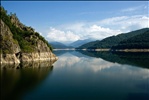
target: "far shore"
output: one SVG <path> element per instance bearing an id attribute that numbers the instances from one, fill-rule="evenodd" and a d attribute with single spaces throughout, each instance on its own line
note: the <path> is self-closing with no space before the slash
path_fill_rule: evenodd
<path id="1" fill-rule="evenodd" d="M 113 50 L 116 52 L 149 52 L 149 49 L 115 49 L 117 50 Z"/>
<path id="2" fill-rule="evenodd" d="M 71 48 L 68 48 L 64 49 L 53 49 L 54 51 L 65 50 L 77 50 L 90 51 L 106 51 L 119 52 L 149 52 L 149 49 L 118 49 L 112 50 L 107 48 L 103 49 L 79 49 Z"/>
<path id="3" fill-rule="evenodd" d="M 75 50 L 75 48 L 68 48 L 64 49 L 53 49 L 53 51 L 64 50 Z"/>

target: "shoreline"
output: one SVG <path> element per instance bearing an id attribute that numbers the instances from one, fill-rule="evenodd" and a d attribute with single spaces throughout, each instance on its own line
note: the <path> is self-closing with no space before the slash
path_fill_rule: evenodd
<path id="1" fill-rule="evenodd" d="M 112 50 L 110 51 L 119 52 L 149 52 L 149 49 L 114 49 L 116 50 Z"/>
<path id="2" fill-rule="evenodd" d="M 80 51 L 78 50 L 85 51 L 100 51 L 98 52 L 102 51 L 101 52 L 103 51 L 108 52 L 106 51 L 119 52 L 149 52 L 149 49 L 113 49 L 105 48 L 103 49 L 54 49 L 54 51 L 58 51 L 65 50 L 67 51 L 72 50 Z"/>
<path id="3" fill-rule="evenodd" d="M 35 52 L 31 52 L 33 53 L 26 53 L 12 54 L 0 54 L 1 58 L 0 59 L 1 59 L 0 64 L 7 63 L 12 63 L 13 65 L 13 63 L 17 64 L 18 62 L 18 64 L 24 62 L 36 62 L 37 60 L 37 62 L 41 61 L 39 62 L 46 61 L 58 60 L 58 57 L 54 54 L 51 52 L 39 52 L 41 53 Z"/>

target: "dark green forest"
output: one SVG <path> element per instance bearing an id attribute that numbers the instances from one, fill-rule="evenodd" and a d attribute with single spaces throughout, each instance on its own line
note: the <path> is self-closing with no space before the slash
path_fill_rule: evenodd
<path id="1" fill-rule="evenodd" d="M 104 39 L 100 41 L 96 41 L 90 42 L 79 47 L 76 49 L 111 49 L 109 48 L 115 47 L 115 49 L 118 44 L 119 46 L 119 42 L 120 43 L 124 45 L 124 41 L 125 43 L 125 48 L 126 46 L 127 45 L 129 45 L 130 43 L 135 44 L 141 47 L 137 47 L 139 48 L 149 48 L 148 46 L 149 44 L 148 42 L 149 38 L 148 40 L 149 35 L 148 37 L 149 31 L 148 33 L 149 28 L 145 28 L 141 29 L 134 31 L 126 33 L 123 33 L 115 36 L 111 36 Z M 133 49 L 135 47 L 132 45 L 130 45 L 129 48 L 132 46 Z M 137 41 L 141 41 L 139 42 L 135 42 Z M 141 36 L 136 36 L 139 35 Z M 136 41 L 132 41 L 135 40 L 136 40 Z M 123 44 L 122 42 L 123 40 Z M 126 43 L 127 41 L 127 44 Z M 136 43 L 133 43 L 134 42 Z M 122 45 L 121 46 L 122 48 Z M 141 46 L 142 45 L 144 46 Z"/>
<path id="2" fill-rule="evenodd" d="M 133 37 L 120 42 L 117 46 L 113 46 L 112 49 L 149 49 L 149 30 L 143 33 Z"/>

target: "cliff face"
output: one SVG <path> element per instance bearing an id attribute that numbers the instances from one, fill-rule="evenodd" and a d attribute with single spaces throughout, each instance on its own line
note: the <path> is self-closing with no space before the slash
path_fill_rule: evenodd
<path id="1" fill-rule="evenodd" d="M 15 53 L 20 52 L 20 49 L 21 51 L 19 44 L 17 43 L 19 42 L 13 39 L 13 35 L 8 26 L 1 20 L 0 21 L 0 26 L 1 24 L 0 31 L 1 29 L 0 36 L 0 40 L 1 44 L 0 45 L 1 45 L 1 49 L 2 49 L 4 53 Z"/>
<path id="2" fill-rule="evenodd" d="M 20 47 L 18 43 L 18 42 L 13 39 L 13 35 L 7 25 L 1 20 L 0 21 L 1 26 L 0 28 L 1 32 L 0 33 L 0 41 L 1 53 L 0 51 L 1 57 L 1 63 L 20 63 L 20 61 L 15 54 L 21 51 Z"/>
<path id="3" fill-rule="evenodd" d="M 26 26 L 21 23 L 16 16 L 17 15 L 13 15 L 9 16 L 5 13 L 4 9 L 1 9 L 1 13 L 2 15 L 0 19 L 0 26 L 1 24 L 0 31 L 1 29 L 0 36 L 0 62 L 3 63 L 18 63 L 26 61 L 40 61 L 51 60 L 55 60 L 58 58 L 52 53 L 51 49 L 52 51 L 51 47 L 43 37 L 38 34 L 40 33 L 35 32 L 33 28 L 29 27 Z"/>

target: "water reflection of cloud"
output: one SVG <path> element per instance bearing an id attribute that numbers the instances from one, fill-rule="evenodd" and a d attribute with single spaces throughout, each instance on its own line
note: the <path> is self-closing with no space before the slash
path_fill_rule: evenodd
<path id="1" fill-rule="evenodd" d="M 53 99 L 59 99 L 54 97 L 60 97 L 60 99 L 69 99 L 76 98 L 77 100 L 79 96 L 79 99 L 83 94 L 85 97 L 90 95 L 92 100 L 93 98 L 92 97 L 102 96 L 103 94 L 107 94 L 104 96 L 108 97 L 108 100 L 114 97 L 116 97 L 113 99 L 122 99 L 121 97 L 126 97 L 123 99 L 126 99 L 127 95 L 135 94 L 140 93 L 136 95 L 143 94 L 149 94 L 148 89 L 148 79 L 149 81 L 148 75 L 149 77 L 148 69 L 141 68 L 137 67 L 133 67 L 132 65 L 125 64 L 113 63 L 106 61 L 100 58 L 96 58 L 84 56 L 79 57 L 75 54 L 73 52 L 73 56 L 71 53 L 66 53 L 62 55 L 60 55 L 58 60 L 59 61 L 55 62 L 53 71 L 51 75 L 47 78 L 46 79 L 42 85 L 32 93 L 31 94 L 29 93 L 27 98 L 34 97 L 34 99 L 39 99 L 39 96 L 41 96 L 40 100 L 45 98 L 45 97 Z M 67 98 L 62 98 L 65 96 L 70 96 Z M 84 98 L 84 99 L 88 99 L 89 98 Z"/>
<path id="2" fill-rule="evenodd" d="M 137 68 L 138 69 L 134 68 L 131 70 L 126 69 L 126 71 L 127 71 L 132 75 L 136 75 L 140 80 L 144 79 L 148 79 L 149 81 L 149 69 Z"/>
<path id="3" fill-rule="evenodd" d="M 112 69 L 114 73 L 115 71 L 118 75 L 127 76 L 127 75 L 136 76 L 140 79 L 149 79 L 149 70 L 147 69 L 145 69 L 137 67 L 133 67 L 130 65 L 123 65 L 116 63 L 109 62 L 104 60 L 100 58 L 86 57 L 79 57 L 69 54 L 71 53 L 67 53 L 59 57 L 59 60 L 53 65 L 55 65 L 55 69 L 63 68 L 67 68 L 68 71 L 69 68 L 74 69 L 79 73 L 79 72 L 82 73 L 84 71 L 91 71 L 95 73 L 97 73 L 97 72 L 106 70 L 106 71 L 108 75 L 108 71 L 110 72 L 109 74 L 111 74 L 110 70 L 111 71 Z"/>
<path id="4" fill-rule="evenodd" d="M 86 69 L 90 69 L 95 72 L 97 72 L 104 69 L 112 67 L 116 65 L 118 66 L 120 64 L 116 64 L 114 63 L 108 62 L 99 58 L 93 58 L 79 57 L 72 55 L 71 56 L 68 54 L 67 54 L 63 56 L 58 57 L 60 58 L 59 59 L 55 64 L 55 66 L 60 67 L 74 67 L 78 69 L 79 70 Z"/>
<path id="5" fill-rule="evenodd" d="M 60 56 L 56 64 L 55 62 L 55 65 L 59 66 L 57 67 L 62 67 L 71 66 L 79 62 L 80 60 L 78 57 L 74 56 L 68 56 L 70 57 L 66 56 L 61 56 L 61 58 Z"/>

